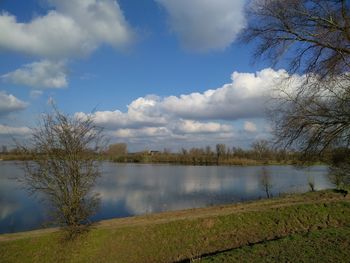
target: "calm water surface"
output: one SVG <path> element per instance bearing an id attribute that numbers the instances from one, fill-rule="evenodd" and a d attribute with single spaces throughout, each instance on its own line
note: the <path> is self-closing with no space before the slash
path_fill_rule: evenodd
<path id="1" fill-rule="evenodd" d="M 225 204 L 257 199 L 266 197 L 260 182 L 263 166 L 250 166 L 246 167 L 230 166 L 187 166 L 118 164 L 105 162 L 101 165 L 102 175 L 95 190 L 100 194 L 101 200 L 100 210 L 93 220 L 98 220 L 119 217 L 124 217 L 149 213 L 198 207 L 204 207 L 217 204 Z M 21 168 L 14 162 L 1 161 L 0 166 L 0 233 L 15 232 L 43 227 L 46 220 L 47 222 L 45 207 L 42 203 L 22 189 L 20 184 L 11 178 L 22 174 Z M 316 189 L 319 190 L 333 187 L 327 177 L 328 168 L 324 166 L 315 166 L 310 168 L 298 169 L 292 166 L 267 166 L 266 170 L 270 173 L 272 185 L 271 193 L 276 196 L 282 193 L 299 192 L 308 192 L 308 178 L 314 178 Z"/>

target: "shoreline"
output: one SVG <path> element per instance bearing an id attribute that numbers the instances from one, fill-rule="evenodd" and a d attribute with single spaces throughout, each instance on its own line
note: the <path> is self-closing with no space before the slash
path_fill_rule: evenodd
<path id="1" fill-rule="evenodd" d="M 127 218 L 104 220 L 97 223 L 86 233 L 73 240 L 65 240 L 63 232 L 57 229 L 44 229 L 27 232 L 0 235 L 0 256 L 6 262 L 133 262 L 191 262 L 191 260 L 204 258 L 208 255 L 217 255 L 221 257 L 222 252 L 240 249 L 249 249 L 253 246 L 267 246 L 278 247 L 279 242 L 298 234 L 303 241 L 312 242 L 310 234 L 317 235 L 323 231 L 350 231 L 350 195 L 345 196 L 328 190 L 288 196 L 277 198 L 246 202 L 232 205 L 226 205 L 152 214 Z M 317 245 L 332 256 L 332 246 L 322 247 L 324 238 L 320 238 Z M 345 234 L 345 242 L 350 242 L 350 238 Z M 336 244 L 337 240 L 333 238 L 329 244 Z"/>
<path id="2" fill-rule="evenodd" d="M 92 223 L 93 228 L 97 227 L 102 229 L 110 227 L 117 228 L 129 227 L 143 225 L 160 224 L 162 223 L 188 219 L 196 219 L 216 215 L 222 215 L 261 211 L 267 208 L 271 209 L 303 204 L 315 204 L 327 202 L 330 203 L 341 201 L 350 202 L 350 194 L 345 197 L 341 194 L 332 189 L 318 191 L 293 194 L 286 194 L 281 197 L 275 197 L 268 199 L 253 200 L 235 203 L 231 204 L 217 205 L 207 207 L 186 209 L 181 210 L 169 211 L 126 217 L 107 219 L 102 220 Z M 34 236 L 57 232 L 59 231 L 60 227 L 51 227 L 47 228 L 42 228 L 31 230 L 12 233 L 4 233 L 0 234 L 0 242 L 3 241 L 27 237 L 32 235 Z"/>
<path id="3" fill-rule="evenodd" d="M 146 165 L 157 165 L 180 166 L 187 166 L 210 167 L 216 167 L 214 166 L 223 167 L 234 167 L 239 166 L 237 167 L 258 166 L 291 166 L 302 167 L 323 166 L 328 166 L 328 164 L 323 162 L 304 163 L 286 162 L 277 162 L 271 161 L 267 162 L 252 160 L 251 159 L 252 163 L 224 163 L 214 164 L 216 163 L 208 164 L 195 164 L 191 163 L 171 162 L 122 162 L 109 159 L 96 159 L 96 161 L 101 162 L 106 162 L 118 164 L 123 164 Z M 4 158 L 0 160 L 0 162 L 23 162 L 31 159 L 22 159 L 10 158 L 8 159 Z"/>

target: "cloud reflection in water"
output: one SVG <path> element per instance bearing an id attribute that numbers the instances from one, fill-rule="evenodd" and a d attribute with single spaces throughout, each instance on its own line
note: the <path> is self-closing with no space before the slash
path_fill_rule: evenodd
<path id="1" fill-rule="evenodd" d="M 259 178 L 262 167 L 256 166 L 252 167 L 206 166 L 182 166 L 123 164 L 106 163 L 104 167 L 103 176 L 95 190 L 100 194 L 102 201 L 102 209 L 112 209 L 115 204 L 128 215 L 137 215 L 141 214 L 206 206 L 210 205 L 228 203 L 261 198 L 266 197 L 259 184 Z M 273 186 L 272 191 L 273 195 L 286 192 L 300 192 L 307 191 L 307 178 L 305 170 L 297 170 L 290 166 L 269 166 Z M 312 173 L 316 176 L 317 189 L 323 189 L 331 186 L 326 177 L 326 167 L 314 167 Z M 118 211 L 114 211 L 112 216 L 119 216 Z"/>
<path id="2" fill-rule="evenodd" d="M 261 166 L 249 166 L 245 167 L 233 166 L 194 166 L 119 164 L 104 162 L 102 166 L 102 175 L 95 190 L 101 196 L 101 207 L 99 211 L 92 219 L 97 220 L 166 211 L 208 206 L 218 204 L 224 204 L 256 199 L 265 197 L 265 193 L 259 184 L 262 168 Z M 0 162 L 0 233 L 22 231 L 41 227 L 46 218 L 45 206 L 21 188 L 17 181 L 7 178 L 19 175 L 23 172 L 14 162 Z M 271 193 L 275 196 L 280 193 L 291 192 L 303 192 L 308 190 L 307 180 L 309 176 L 314 176 L 316 189 L 322 189 L 332 187 L 326 175 L 328 168 L 320 166 L 313 167 L 308 170 L 300 170 L 290 166 L 269 166 L 265 168 L 270 172 L 273 186 Z"/>

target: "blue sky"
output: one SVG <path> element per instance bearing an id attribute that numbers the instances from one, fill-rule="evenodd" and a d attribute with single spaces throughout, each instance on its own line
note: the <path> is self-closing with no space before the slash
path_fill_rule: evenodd
<path id="1" fill-rule="evenodd" d="M 254 44 L 244 46 L 235 40 L 245 27 L 247 19 L 244 10 L 246 0 L 140 0 L 2 0 L 0 6 L 0 144 L 11 144 L 10 136 L 28 136 L 40 113 L 50 111 L 48 101 L 53 100 L 62 111 L 73 115 L 84 116 L 94 110 L 95 122 L 104 127 L 112 142 L 127 142 L 131 150 L 171 148 L 175 150 L 184 147 L 211 145 L 226 143 L 230 146 L 248 147 L 254 139 L 269 138 L 270 128 L 264 114 L 268 96 L 273 80 L 283 75 L 284 71 L 270 68 L 267 62 L 253 63 L 252 55 Z"/>

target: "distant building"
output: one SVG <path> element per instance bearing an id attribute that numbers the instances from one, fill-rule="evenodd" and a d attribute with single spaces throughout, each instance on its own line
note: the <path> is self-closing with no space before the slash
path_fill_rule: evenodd
<path id="1" fill-rule="evenodd" d="M 153 156 L 154 155 L 161 153 L 159 152 L 161 151 L 151 150 L 147 152 L 149 153 L 148 154 Z"/>

